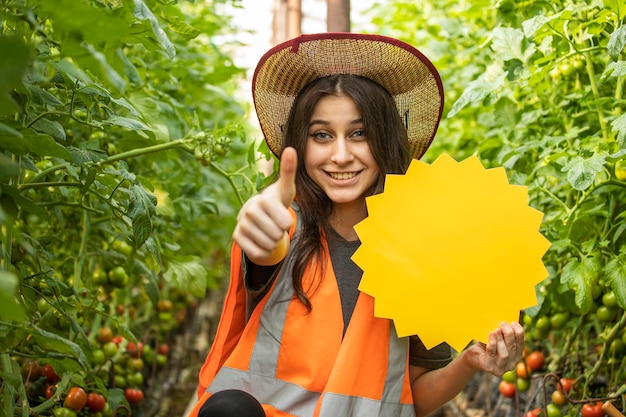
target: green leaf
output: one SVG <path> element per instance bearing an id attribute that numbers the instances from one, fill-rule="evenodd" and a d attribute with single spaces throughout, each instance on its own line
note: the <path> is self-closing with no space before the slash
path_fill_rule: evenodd
<path id="1" fill-rule="evenodd" d="M 164 273 L 164 279 L 169 282 L 173 282 L 182 289 L 197 297 L 204 297 L 206 292 L 207 284 L 207 271 L 198 257 L 194 257 L 187 261 L 180 262 L 172 260 L 168 264 L 167 269 Z"/>
<path id="2" fill-rule="evenodd" d="M 619 61 L 619 56 L 623 50 L 626 43 L 626 25 L 621 25 L 610 35 L 609 40 L 607 45 L 607 49 L 610 57 L 615 61 Z"/>
<path id="3" fill-rule="evenodd" d="M 535 47 L 531 44 L 525 51 L 523 47 L 524 34 L 520 29 L 510 28 L 500 28 L 493 29 L 492 35 L 493 37 L 491 48 L 498 54 L 499 58 L 505 61 L 516 59 L 522 62 L 526 62 L 535 52 Z"/>
<path id="4" fill-rule="evenodd" d="M 36 215 L 43 219 L 47 218 L 47 214 L 41 207 L 36 204 L 30 199 L 25 197 L 14 187 L 4 184 L 0 184 L 0 188 L 1 192 L 3 198 L 10 198 L 13 204 L 23 210 Z"/>
<path id="5" fill-rule="evenodd" d="M 18 277 L 11 273 L 4 271 L 0 271 L 0 319 L 6 321 L 16 320 L 17 321 L 22 321 L 26 319 L 25 312 L 22 305 L 17 302 L 15 296 L 17 287 L 19 283 Z"/>
<path id="6" fill-rule="evenodd" d="M 69 355 L 73 358 L 86 369 L 91 368 L 85 355 L 80 346 L 73 342 L 56 334 L 40 328 L 38 326 L 32 325 L 29 330 L 33 337 L 37 342 L 40 347 L 46 351 L 55 352 Z"/>
<path id="7" fill-rule="evenodd" d="M 131 218 L 135 243 L 136 247 L 141 246 L 149 237 L 152 231 L 152 224 L 151 217 L 156 213 L 156 197 L 148 193 L 141 187 L 133 184 L 130 188 L 130 197 L 131 199 L 128 216 Z"/>
<path id="8" fill-rule="evenodd" d="M 9 157 L 1 153 L 0 154 L 0 181 L 4 182 L 8 182 L 9 179 L 17 177 L 19 174 L 19 165 L 16 163 Z"/>
<path id="9" fill-rule="evenodd" d="M 9 93 L 18 86 L 22 84 L 22 78 L 28 67 L 30 56 L 30 49 L 19 36 L 0 36 L 0 67 L 0 115 L 7 115 L 19 110 L 17 103 L 10 97 Z"/>
<path id="10" fill-rule="evenodd" d="M 524 31 L 524 35 L 529 39 L 533 37 L 536 32 L 548 23 L 561 18 L 563 14 L 567 13 L 566 16 L 563 16 L 564 19 L 571 16 L 572 6 L 568 6 L 564 10 L 560 12 L 550 16 L 545 16 L 544 14 L 540 14 L 529 19 L 523 22 L 522 25 Z"/>
<path id="11" fill-rule="evenodd" d="M 493 81 L 489 81 L 482 77 L 469 83 L 459 98 L 453 105 L 446 118 L 451 118 L 463 108 L 470 104 L 482 102 L 487 97 L 496 92 L 504 83 L 507 74 L 502 74 Z"/>
<path id="12" fill-rule="evenodd" d="M 134 4 L 134 11 L 133 13 L 136 18 L 149 22 L 152 31 L 160 47 L 165 51 L 169 58 L 173 58 L 176 54 L 176 48 L 159 25 L 158 21 L 152 12 L 142 0 L 133 0 Z"/>
<path id="13" fill-rule="evenodd" d="M 64 129 L 62 125 L 58 122 L 50 120 L 44 117 L 36 121 L 31 127 L 38 132 L 46 134 L 58 140 L 66 141 L 66 134 Z"/>
<path id="14" fill-rule="evenodd" d="M 626 248 L 622 248 L 621 253 L 617 256 L 613 257 L 607 264 L 604 269 L 609 285 L 615 294 L 617 303 L 622 309 L 626 309 Z"/>
<path id="15" fill-rule="evenodd" d="M 151 131 L 152 129 L 142 122 L 136 119 L 129 118 L 115 115 L 102 122 L 103 125 L 114 125 L 126 128 L 130 130 L 136 131 L 140 131 L 144 130 L 147 131 Z"/>
<path id="16" fill-rule="evenodd" d="M 567 179 L 574 189 L 581 191 L 585 190 L 591 186 L 595 180 L 597 174 L 602 171 L 605 160 L 605 155 L 597 155 L 586 159 L 580 156 L 574 158 L 562 168 L 561 172 L 567 172 Z"/>
<path id="17" fill-rule="evenodd" d="M 67 40 L 75 41 L 77 39 L 96 45 L 107 43 L 109 45 L 120 45 L 123 39 L 129 32 L 129 22 L 119 18 L 110 8 L 98 7 L 83 0 L 36 0 L 39 5 L 38 12 L 41 18 L 48 17 L 53 25 L 56 33 Z"/>
<path id="18" fill-rule="evenodd" d="M 99 70 L 98 72 L 119 92 L 124 92 L 127 86 L 126 82 L 109 63 L 105 55 L 97 50 L 90 44 L 84 43 L 83 45 L 95 62 L 97 67 L 95 69 Z"/>
<path id="19" fill-rule="evenodd" d="M 51 137 L 47 135 L 38 133 L 31 129 L 27 129 L 22 132 L 23 138 L 17 139 L 12 135 L 8 135 L 0 133 L 0 148 L 17 155 L 32 154 L 43 157 L 46 156 L 52 156 L 64 159 L 68 161 L 72 160 L 71 155 L 66 148 L 59 144 Z"/>
<path id="20" fill-rule="evenodd" d="M 31 84 L 27 84 L 27 88 L 33 101 L 38 104 L 45 105 L 50 107 L 55 108 L 63 106 L 63 104 L 56 96 L 49 92 L 41 88 L 37 85 Z"/>
<path id="21" fill-rule="evenodd" d="M 74 164 L 81 165 L 87 162 L 93 162 L 95 163 L 107 158 L 107 154 L 103 151 L 98 149 L 81 149 L 73 147 L 67 147 L 68 150 L 72 156 Z"/>
<path id="22" fill-rule="evenodd" d="M 617 132 L 617 141 L 621 149 L 626 148 L 626 113 L 619 117 L 614 120 L 611 124 L 612 129 Z"/>
<path id="23" fill-rule="evenodd" d="M 597 283 L 600 266 L 598 260 L 594 257 L 586 256 L 580 261 L 575 258 L 570 260 L 564 267 L 561 277 L 561 283 L 566 284 L 569 288 L 575 292 L 575 303 L 584 315 L 591 309 L 593 301 L 593 289 Z"/>
<path id="24" fill-rule="evenodd" d="M 200 35 L 201 31 L 192 26 L 188 24 L 178 16 L 174 16 L 170 17 L 164 16 L 164 19 L 172 31 L 180 36 L 184 39 L 188 41 L 195 38 Z"/>
<path id="25" fill-rule="evenodd" d="M 0 123 L 0 137 L 3 136 L 13 136 L 17 138 L 23 138 L 23 137 L 22 133 L 7 125 L 2 123 Z"/>

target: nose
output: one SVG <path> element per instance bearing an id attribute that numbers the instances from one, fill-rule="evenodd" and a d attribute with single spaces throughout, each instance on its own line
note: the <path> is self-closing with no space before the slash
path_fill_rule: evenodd
<path id="1" fill-rule="evenodd" d="M 339 165 L 345 164 L 351 162 L 354 158 L 350 145 L 349 141 L 343 136 L 337 138 L 334 142 L 333 151 L 331 157 L 331 161 Z"/>

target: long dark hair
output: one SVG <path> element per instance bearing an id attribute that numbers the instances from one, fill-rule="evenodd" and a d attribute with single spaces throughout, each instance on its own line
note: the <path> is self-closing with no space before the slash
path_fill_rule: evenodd
<path id="1" fill-rule="evenodd" d="M 380 171 L 379 177 L 369 193 L 374 194 L 382 191 L 386 174 L 404 174 L 411 160 L 406 129 L 399 114 L 392 96 L 389 92 L 377 83 L 361 76 L 341 74 L 317 79 L 303 88 L 294 101 L 284 132 L 283 148 L 294 147 L 298 154 L 298 168 L 296 176 L 296 201 L 300 209 L 302 227 L 298 235 L 299 243 L 291 256 L 294 258 L 293 285 L 297 296 L 310 311 L 312 307 L 307 295 L 315 289 L 325 272 L 323 262 L 316 262 L 315 267 L 316 278 L 311 288 L 303 288 L 303 274 L 309 262 L 321 258 L 323 254 L 322 236 L 330 229 L 329 219 L 333 208 L 333 203 L 328 197 L 307 174 L 304 162 L 310 121 L 316 105 L 321 98 L 328 95 L 347 96 L 353 99 L 362 116 L 365 137 Z"/>

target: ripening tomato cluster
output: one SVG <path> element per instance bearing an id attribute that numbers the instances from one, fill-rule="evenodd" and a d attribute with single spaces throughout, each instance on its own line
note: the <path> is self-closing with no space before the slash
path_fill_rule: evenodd
<path id="1" fill-rule="evenodd" d="M 513 398 L 517 392 L 525 392 L 529 390 L 531 383 L 531 375 L 535 372 L 541 371 L 544 368 L 546 359 L 544 353 L 538 350 L 531 351 L 526 349 L 522 359 L 517 363 L 515 368 L 504 373 L 499 384 L 499 390 L 502 395 L 509 398 Z"/>
<path id="2" fill-rule="evenodd" d="M 113 412 L 110 407 L 104 394 L 96 390 L 88 391 L 81 386 L 71 385 L 62 392 L 60 384 L 61 378 L 57 373 L 52 365 L 46 363 L 41 365 L 35 360 L 31 359 L 23 360 L 21 371 L 28 390 L 29 399 L 36 401 L 42 397 L 48 400 L 53 399 L 55 405 L 52 410 L 55 417 L 75 417 L 84 410 L 88 412 L 90 416 L 107 417 L 113 416 Z"/>
<path id="3" fill-rule="evenodd" d="M 94 417 L 110 417 L 114 415 L 112 408 L 125 404 L 131 408 L 144 402 L 145 380 L 154 370 L 163 367 L 167 362 L 170 351 L 168 343 L 160 343 L 154 346 L 129 340 L 120 335 L 116 335 L 110 327 L 103 326 L 94 331 L 90 351 L 85 350 L 92 369 L 86 372 L 69 372 L 62 378 L 51 364 L 32 359 L 12 358 L 20 364 L 22 376 L 25 383 L 30 404 L 35 405 L 48 401 L 55 417 L 73 417 L 84 414 Z M 109 398 L 112 389 L 118 389 L 120 393 L 115 403 L 110 403 Z M 167 310 L 166 303 L 160 307 Z"/>

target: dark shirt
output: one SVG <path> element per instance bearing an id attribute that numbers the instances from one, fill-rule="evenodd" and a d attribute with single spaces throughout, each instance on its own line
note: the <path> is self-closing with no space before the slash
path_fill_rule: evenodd
<path id="1" fill-rule="evenodd" d="M 332 266 L 335 274 L 340 295 L 344 324 L 344 335 L 354 310 L 359 294 L 358 286 L 362 276 L 362 270 L 352 261 L 351 257 L 360 245 L 360 241 L 348 241 L 332 230 L 329 235 L 328 244 Z M 445 342 L 428 350 L 417 336 L 410 336 L 409 361 L 411 365 L 432 369 L 438 369 L 448 364 L 452 359 L 452 350 Z M 244 257 L 244 279 L 249 298 L 248 311 L 251 312 L 268 290 L 276 271 L 276 266 L 263 267 L 253 264 Z M 255 275 L 253 286 L 249 279 L 249 274 Z"/>

